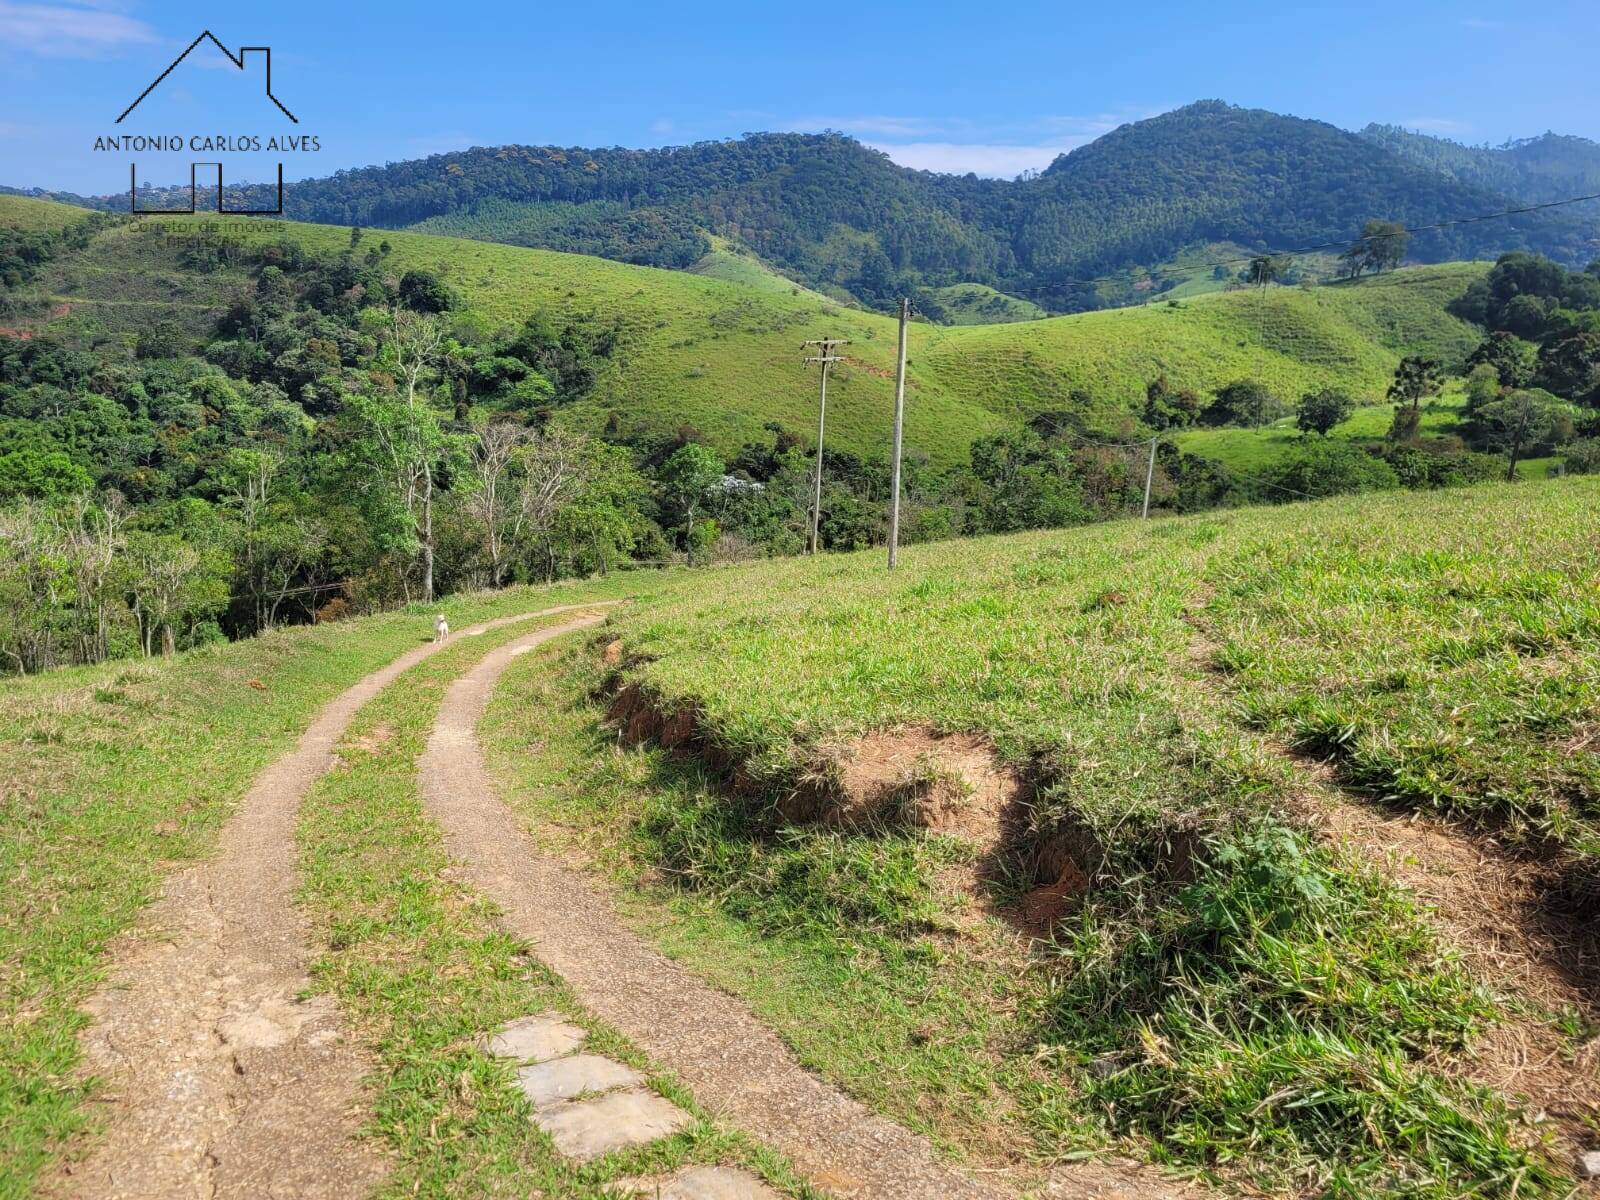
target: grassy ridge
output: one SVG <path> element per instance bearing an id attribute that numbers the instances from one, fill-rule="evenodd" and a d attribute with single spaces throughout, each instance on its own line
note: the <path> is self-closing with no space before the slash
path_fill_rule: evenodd
<path id="1" fill-rule="evenodd" d="M 1342 1195 L 1561 1195 L 1560 1170 L 1526 1144 L 1503 1100 L 1461 1081 L 1475 1037 L 1505 1013 L 1437 941 L 1422 913 L 1353 854 L 1318 845 L 1294 825 L 1295 770 L 1262 735 L 1286 726 L 1326 749 L 1329 729 L 1354 728 L 1335 748 L 1353 781 L 1400 802 L 1535 824 L 1579 855 L 1592 854 L 1593 766 L 1563 757 L 1595 724 L 1600 635 L 1590 603 L 1597 562 L 1590 527 L 1600 483 L 1566 481 L 1358 500 L 909 549 L 891 577 L 876 554 L 768 564 L 718 576 L 615 617 L 639 678 L 673 705 L 694 706 L 706 736 L 774 801 L 806 774 L 818 743 L 899 723 L 981 732 L 1040 781 L 1027 816 L 1033 828 L 1070 830 L 1101 881 L 1030 977 L 1006 969 L 959 984 L 973 960 L 923 932 L 949 852 L 912 834 L 777 833 L 771 808 L 739 805 L 649 762 L 620 777 L 573 750 L 531 749 L 530 811 L 575 827 L 612 825 L 625 856 L 685 890 L 683 917 L 662 940 L 762 1006 L 817 1063 L 899 1112 L 909 1109 L 962 1145 L 986 1140 L 939 1105 L 919 1109 L 925 1053 L 844 1033 L 865 1016 L 912 1006 L 927 987 L 926 956 L 950 965 L 953 996 L 918 1008 L 931 1038 L 1006 1130 L 1046 1157 L 1074 1147 L 1086 1126 L 1162 1160 Z M 961 1007 L 985 979 L 1008 1022 L 963 1041 Z M 874 985 L 818 1001 L 804 979 L 876 971 Z M 560 730 L 518 706 L 516 723 L 540 746 Z M 1048 1082 L 1030 1081 L 1012 1054 L 1052 1065 Z M 1170 867 L 1177 844 L 1203 847 L 1188 869 Z M 719 930 L 702 952 L 684 928 Z M 501 770 L 519 771 L 503 731 Z M 807 1013 L 825 1028 L 808 1034 L 795 1025 Z"/>
<path id="2" fill-rule="evenodd" d="M 31 231 L 55 231 L 89 218 L 93 211 L 49 200 L 0 194 L 0 224 Z"/>
<path id="3" fill-rule="evenodd" d="M 1087 388 L 1108 424 L 1141 404 L 1147 381 L 1164 372 L 1174 385 L 1207 391 L 1242 377 L 1259 378 L 1287 396 L 1334 383 L 1363 396 L 1379 396 L 1401 353 L 1422 352 L 1454 362 L 1477 340 L 1471 328 L 1442 310 L 1484 267 L 1458 264 L 1418 269 L 1338 287 L 1218 293 L 1180 302 L 1013 324 L 955 327 L 913 326 L 910 342 L 906 444 L 940 464 L 962 460 L 972 439 L 1040 410 L 1071 406 L 1073 389 Z M 568 419 L 597 430 L 613 410 L 648 428 L 700 427 L 720 449 L 733 450 L 773 419 L 801 432 L 813 422 L 815 377 L 800 364 L 801 341 L 835 335 L 852 341 L 830 387 L 830 430 L 837 446 L 874 456 L 884 453 L 891 416 L 895 322 L 783 284 L 757 265 L 715 250 L 705 275 L 629 266 L 602 259 L 407 232 L 372 232 L 364 244 L 387 239 L 394 270 L 424 267 L 445 276 L 485 325 L 519 321 L 536 307 L 620 319 L 628 333 L 625 352 Z M 240 284 L 237 275 L 178 271 L 173 251 L 131 226 L 109 231 L 49 276 L 48 288 L 81 301 L 71 319 L 118 329 L 118 305 L 156 306 L 168 318 L 206 320 L 208 306 L 220 307 Z M 226 234 L 256 241 L 289 237 L 320 251 L 343 251 L 351 242 L 346 228 L 295 223 L 233 220 Z M 160 218 L 162 229 L 199 231 L 206 218 Z M 0 221 L 12 210 L 40 202 L 0 196 Z"/>

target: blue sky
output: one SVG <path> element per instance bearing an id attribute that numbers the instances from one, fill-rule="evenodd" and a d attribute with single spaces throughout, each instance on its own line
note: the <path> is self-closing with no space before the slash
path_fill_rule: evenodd
<path id="1" fill-rule="evenodd" d="M 289 0 L 251 6 L 114 0 L 0 0 L 0 183 L 105 193 L 127 186 L 128 156 L 93 152 L 96 135 L 123 132 L 310 133 L 321 149 L 286 160 L 289 178 L 465 147 L 509 142 L 653 146 L 767 130 L 843 129 L 911 166 L 1011 176 L 1124 123 L 1200 98 L 1219 98 L 1355 127 L 1386 120 L 1478 144 L 1553 130 L 1600 138 L 1600 2 L 1547 0 L 1532 4 L 1239 2 L 1114 4 L 1028 3 L 807 6 L 746 3 L 305 3 Z M 261 97 L 214 53 L 186 64 L 120 128 L 113 118 L 204 27 L 228 45 L 271 44 L 275 92 L 301 119 L 298 129 L 265 110 Z M 141 158 L 141 178 L 173 182 L 189 156 Z M 229 162 L 234 177 L 263 176 L 264 156 Z"/>

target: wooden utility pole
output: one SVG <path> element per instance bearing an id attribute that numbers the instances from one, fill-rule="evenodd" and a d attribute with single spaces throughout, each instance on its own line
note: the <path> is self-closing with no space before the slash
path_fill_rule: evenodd
<path id="1" fill-rule="evenodd" d="M 832 352 L 838 347 L 849 343 L 847 339 L 814 339 L 803 343 L 803 349 L 815 347 L 817 351 L 803 360 L 806 364 L 816 363 L 821 365 L 821 380 L 819 400 L 818 430 L 813 485 L 813 499 L 809 545 L 809 553 L 815 555 L 819 548 L 820 509 L 825 425 L 827 383 L 830 364 L 843 360 L 841 356 L 837 356 Z"/>
<path id="2" fill-rule="evenodd" d="M 1144 493 L 1142 518 L 1148 520 L 1154 465 L 1159 437 L 1152 437 L 1150 444 Z"/>
<path id="3" fill-rule="evenodd" d="M 888 569 L 896 568 L 900 510 L 902 442 L 908 324 L 911 312 L 911 301 L 903 297 L 900 306 L 892 447 L 891 502 L 888 547 Z"/>

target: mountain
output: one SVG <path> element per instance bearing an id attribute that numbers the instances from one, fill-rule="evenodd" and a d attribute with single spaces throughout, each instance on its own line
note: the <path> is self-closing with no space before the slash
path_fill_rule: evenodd
<path id="1" fill-rule="evenodd" d="M 834 297 L 882 308 L 909 290 L 923 297 L 932 316 L 941 316 L 938 289 L 977 283 L 1056 312 L 1096 308 L 1191 283 L 1214 266 L 1178 266 L 1172 261 L 1204 243 L 1230 243 L 1255 252 L 1345 243 L 1373 216 L 1427 227 L 1516 206 L 1520 197 L 1493 180 L 1461 177 L 1405 149 L 1318 122 L 1206 100 L 1117 130 L 1059 159 L 1037 177 L 1005 181 L 913 171 L 842 134 L 771 134 L 655 150 L 501 146 L 358 169 L 289 186 L 285 213 L 298 220 L 452 234 L 674 268 L 690 267 L 711 250 L 713 236 L 748 250 L 786 277 Z M 1434 229 L 1412 239 L 1411 257 L 1422 262 L 1491 257 L 1510 249 L 1531 249 L 1580 266 L 1600 252 L 1592 223 L 1570 209 Z M 1539 153 L 1517 157 L 1525 174 L 1538 174 Z M 109 208 L 123 202 L 117 196 L 92 203 Z M 234 201 L 260 198 L 241 188 Z M 1553 189 L 1565 176 L 1546 171 Z"/>
<path id="2" fill-rule="evenodd" d="M 1360 132 L 1363 138 L 1415 164 L 1469 185 L 1509 196 L 1530 203 L 1546 203 L 1575 196 L 1600 193 L 1600 144 L 1586 138 L 1550 133 L 1508 142 L 1499 147 L 1471 146 L 1389 125 L 1372 124 Z"/>

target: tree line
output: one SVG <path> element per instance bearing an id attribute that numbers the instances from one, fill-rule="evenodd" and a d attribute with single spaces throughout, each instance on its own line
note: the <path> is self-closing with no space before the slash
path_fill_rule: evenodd
<path id="1" fill-rule="evenodd" d="M 299 622 L 333 619 L 457 591 L 669 562 L 701 563 L 802 552 L 808 524 L 814 445 L 777 422 L 731 454 L 719 454 L 699 430 L 646 431 L 617 410 L 595 435 L 576 432 L 561 415 L 610 371 L 627 335 L 605 314 L 563 316 L 543 311 L 492 330 L 460 311 L 449 285 L 428 271 L 393 269 L 387 243 L 356 229 L 343 253 L 311 255 L 291 241 L 248 250 L 248 283 L 212 327 L 198 332 L 163 320 L 86 348 L 54 338 L 0 340 L 0 511 L 0 666 L 15 671 L 174 650 Z M 1388 487 L 1443 487 L 1515 472 L 1518 460 L 1566 444 L 1570 470 L 1600 466 L 1600 266 L 1579 274 L 1527 255 L 1508 255 L 1457 306 L 1485 324 L 1484 343 L 1461 365 L 1403 359 L 1388 394 L 1394 409 L 1388 436 L 1368 445 L 1330 436 L 1360 399 L 1329 388 L 1289 401 L 1254 379 L 1238 379 L 1205 395 L 1152 378 L 1141 407 L 1108 424 L 1091 395 L 974 442 L 962 467 L 936 470 L 914 452 L 905 465 L 902 535 L 906 542 L 1079 524 L 1133 512 L 1142 499 L 1149 438 L 1157 438 L 1153 502 L 1170 513 Z M 825 550 L 863 549 L 885 540 L 888 463 L 827 449 L 819 536 Z M 1250 473 L 1180 450 L 1169 435 L 1194 426 L 1261 427 L 1291 415 L 1305 437 L 1279 463 Z M 1466 371 L 1466 424 L 1447 434 L 1424 430 L 1423 415 L 1451 371 Z M 217 269 L 202 246 L 192 269 Z"/>

